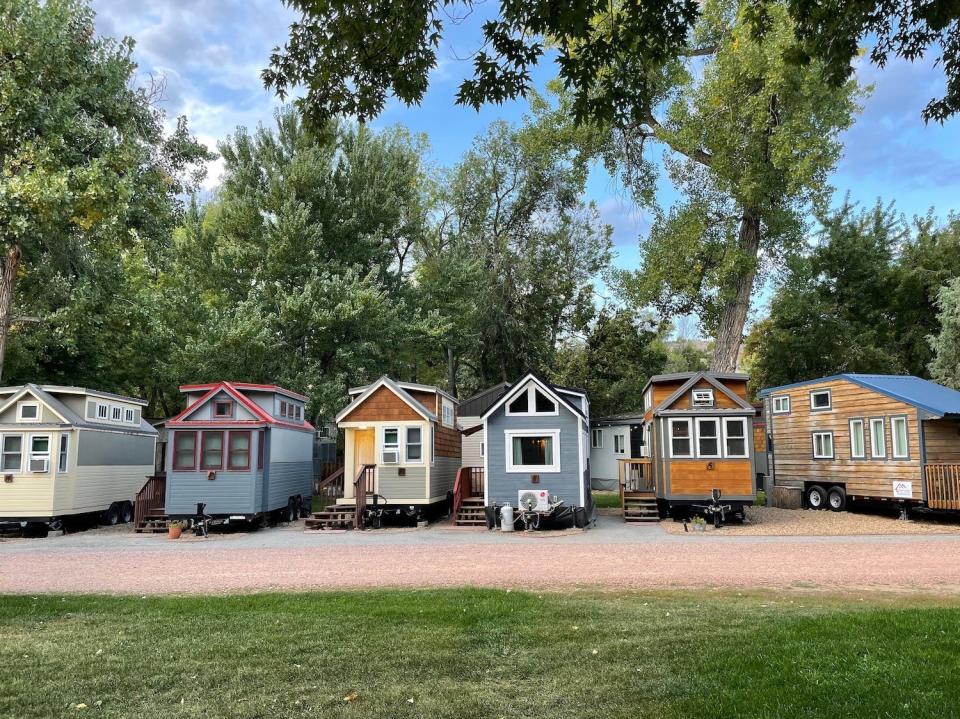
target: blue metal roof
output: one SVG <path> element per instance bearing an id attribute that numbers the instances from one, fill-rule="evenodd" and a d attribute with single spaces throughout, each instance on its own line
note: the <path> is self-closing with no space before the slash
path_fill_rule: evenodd
<path id="1" fill-rule="evenodd" d="M 938 415 L 960 414 L 960 392 L 928 380 L 910 375 L 893 375 L 844 373 L 771 388 L 762 389 L 760 396 L 764 397 L 781 390 L 835 380 L 844 379 Z"/>

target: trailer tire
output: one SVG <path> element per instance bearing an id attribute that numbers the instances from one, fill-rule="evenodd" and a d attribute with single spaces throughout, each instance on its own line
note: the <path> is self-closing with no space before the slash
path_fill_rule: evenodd
<path id="1" fill-rule="evenodd" d="M 103 512 L 102 519 L 102 523 L 109 526 L 114 526 L 119 523 L 120 514 L 120 510 L 117 503 L 112 503 L 108 509 Z"/>
<path id="2" fill-rule="evenodd" d="M 839 512 L 844 510 L 846 505 L 846 496 L 844 488 L 840 486 L 834 486 L 829 489 L 827 497 L 827 505 L 831 511 Z"/>
<path id="3" fill-rule="evenodd" d="M 827 506 L 827 494 L 821 485 L 812 485 L 807 491 L 806 499 L 808 509 L 821 510 Z"/>
<path id="4" fill-rule="evenodd" d="M 120 523 L 127 524 L 133 520 L 134 514 L 132 503 L 124 501 L 120 506 Z"/>
<path id="5" fill-rule="evenodd" d="M 294 522 L 298 516 L 297 506 L 295 500 L 291 497 L 288 501 L 288 503 L 284 517 L 284 521 L 288 523 Z"/>

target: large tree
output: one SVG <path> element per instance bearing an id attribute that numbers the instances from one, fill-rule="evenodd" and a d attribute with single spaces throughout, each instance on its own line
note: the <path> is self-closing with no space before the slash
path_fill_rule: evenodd
<path id="1" fill-rule="evenodd" d="M 940 290 L 937 302 L 938 312 L 938 320 L 941 326 L 939 333 L 928 337 L 935 356 L 928 367 L 935 380 L 960 391 L 960 277 L 954 279 Z"/>
<path id="2" fill-rule="evenodd" d="M 112 256 L 117 263 L 121 252 L 142 250 L 147 261 L 156 259 L 181 210 L 177 198 L 198 179 L 202 161 L 208 159 L 207 151 L 190 137 L 182 117 L 173 133 L 165 137 L 162 113 L 155 107 L 156 91 L 136 87 L 132 40 L 117 41 L 96 36 L 92 12 L 81 0 L 9 0 L 0 5 L 0 321 L 0 375 L 11 330 L 25 312 L 28 319 L 40 319 L 17 296 L 18 282 L 29 283 L 31 274 L 40 275 L 53 292 L 77 284 L 79 274 Z M 39 309 L 53 310 L 42 296 Z"/>

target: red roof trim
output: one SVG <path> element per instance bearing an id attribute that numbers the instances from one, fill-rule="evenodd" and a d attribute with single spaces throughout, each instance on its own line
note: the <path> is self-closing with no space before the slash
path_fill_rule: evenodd
<path id="1" fill-rule="evenodd" d="M 253 386 L 247 384 L 235 385 L 228 382 L 221 382 L 210 385 L 185 385 L 180 387 L 181 391 L 196 391 L 207 387 L 207 391 L 202 396 L 173 418 L 167 421 L 166 425 L 171 427 L 210 426 L 226 427 L 235 426 L 263 426 L 267 425 L 284 427 L 304 431 L 315 431 L 313 425 L 305 420 L 302 425 L 278 419 L 269 414 L 242 393 L 237 387 L 248 387 Z M 239 420 L 228 418 L 224 418 L 212 420 L 187 420 L 186 418 L 198 408 L 217 394 L 221 389 L 246 408 L 259 419 L 253 420 Z"/>
<path id="2" fill-rule="evenodd" d="M 255 415 L 266 421 L 272 421 L 272 417 L 265 412 L 262 408 L 247 397 L 229 382 L 223 382 L 222 385 L 229 390 L 231 394 L 235 394 L 237 399 L 249 410 Z"/>
<path id="3" fill-rule="evenodd" d="M 180 392 L 205 391 L 220 384 L 228 384 L 238 389 L 245 389 L 277 392 L 305 402 L 309 401 L 309 397 L 300 394 L 279 386 L 271 384 L 245 383 L 243 382 L 224 382 L 220 383 L 188 384 L 179 386 Z"/>

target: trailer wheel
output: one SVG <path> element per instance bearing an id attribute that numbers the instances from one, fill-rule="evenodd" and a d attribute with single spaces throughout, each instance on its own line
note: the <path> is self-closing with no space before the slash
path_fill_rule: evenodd
<path id="1" fill-rule="evenodd" d="M 117 503 L 113 503 L 103 514 L 103 523 L 109 526 L 114 526 L 119 522 L 120 516 L 120 510 Z"/>
<path id="2" fill-rule="evenodd" d="M 846 500 L 846 496 L 844 488 L 840 486 L 834 486 L 829 489 L 827 497 L 827 503 L 831 511 L 841 511 L 845 509 Z"/>
<path id="3" fill-rule="evenodd" d="M 291 523 L 296 520 L 297 516 L 297 509 L 295 501 L 292 497 L 288 501 L 286 512 L 284 519 L 287 523 Z"/>
<path id="4" fill-rule="evenodd" d="M 822 486 L 814 485 L 807 490 L 807 504 L 808 508 L 816 510 L 821 510 L 825 508 L 827 501 L 827 495 Z"/>
<path id="5" fill-rule="evenodd" d="M 130 523 L 133 519 L 134 513 L 132 504 L 129 502 L 123 502 L 120 507 L 120 522 L 125 524 Z"/>

